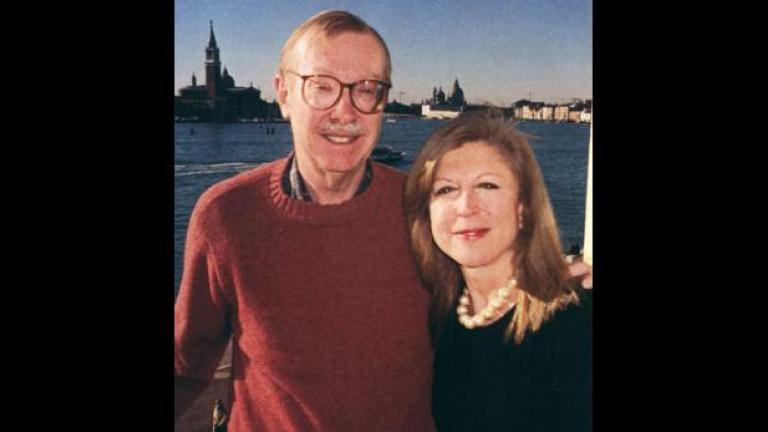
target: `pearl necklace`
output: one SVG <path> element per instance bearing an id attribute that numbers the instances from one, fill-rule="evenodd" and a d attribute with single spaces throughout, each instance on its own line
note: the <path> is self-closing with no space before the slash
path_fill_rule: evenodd
<path id="1" fill-rule="evenodd" d="M 468 329 L 471 329 L 493 321 L 501 315 L 509 310 L 516 303 L 510 300 L 511 291 L 517 284 L 516 279 L 513 277 L 506 285 L 497 289 L 491 293 L 488 299 L 489 300 L 483 310 L 473 316 L 469 316 L 469 306 L 471 302 L 468 289 L 465 287 L 459 301 L 459 306 L 457 307 L 458 321 Z"/>

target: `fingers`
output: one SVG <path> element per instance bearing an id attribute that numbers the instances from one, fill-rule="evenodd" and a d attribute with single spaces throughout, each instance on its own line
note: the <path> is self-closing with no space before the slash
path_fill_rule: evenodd
<path id="1" fill-rule="evenodd" d="M 583 288 L 588 289 L 592 289 L 592 267 L 580 260 L 576 261 L 572 261 L 568 266 L 568 270 L 571 276 L 576 277 L 583 277 L 581 284 Z"/>

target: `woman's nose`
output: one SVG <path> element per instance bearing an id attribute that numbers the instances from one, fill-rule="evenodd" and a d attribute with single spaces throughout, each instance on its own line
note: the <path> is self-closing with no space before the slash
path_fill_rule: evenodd
<path id="1" fill-rule="evenodd" d="M 462 216 L 469 216 L 475 214 L 477 211 L 478 205 L 477 198 L 472 190 L 461 193 L 457 200 L 457 213 Z"/>

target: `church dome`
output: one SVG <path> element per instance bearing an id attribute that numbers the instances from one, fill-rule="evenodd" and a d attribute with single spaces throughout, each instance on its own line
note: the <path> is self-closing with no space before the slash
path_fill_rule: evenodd
<path id="1" fill-rule="evenodd" d="M 223 71 L 221 83 L 224 88 L 234 88 L 235 86 L 234 79 L 229 75 L 227 70 L 225 66 Z"/>

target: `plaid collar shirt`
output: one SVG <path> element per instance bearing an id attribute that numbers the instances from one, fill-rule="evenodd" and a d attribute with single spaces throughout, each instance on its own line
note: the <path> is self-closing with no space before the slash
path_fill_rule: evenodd
<path id="1" fill-rule="evenodd" d="M 292 154 L 287 165 L 288 167 L 282 176 L 281 187 L 285 194 L 294 199 L 307 202 L 313 202 L 313 201 L 305 182 L 298 169 L 298 165 L 296 161 L 295 154 Z M 354 196 L 362 194 L 369 186 L 373 177 L 371 160 L 367 159 L 364 174 L 359 186 Z"/>

